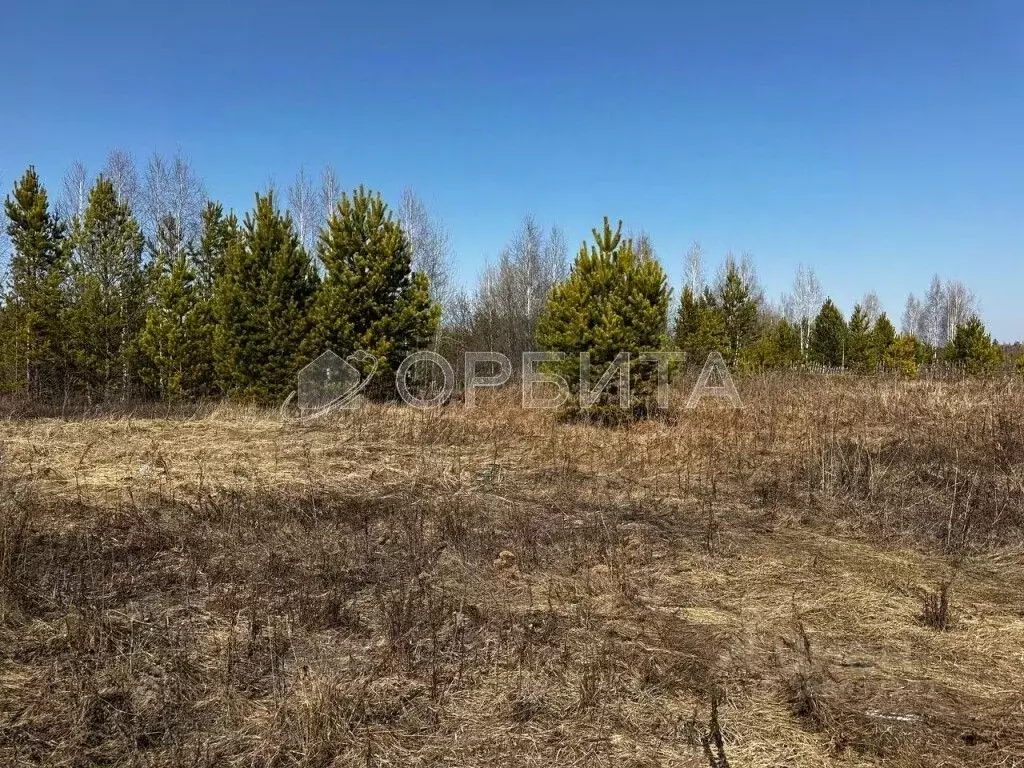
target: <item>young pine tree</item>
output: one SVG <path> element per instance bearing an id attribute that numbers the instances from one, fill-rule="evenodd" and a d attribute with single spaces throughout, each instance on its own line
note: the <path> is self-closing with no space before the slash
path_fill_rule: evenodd
<path id="1" fill-rule="evenodd" d="M 802 361 L 800 328 L 784 318 L 779 318 L 776 324 L 774 332 L 774 346 L 778 354 L 778 360 L 777 365 L 785 367 L 799 365 Z"/>
<path id="2" fill-rule="evenodd" d="M 829 297 L 824 303 L 812 325 L 810 336 L 809 347 L 810 354 L 813 361 L 827 366 L 838 367 L 844 366 L 847 350 L 847 326 L 842 314 Z"/>
<path id="3" fill-rule="evenodd" d="M 685 352 L 687 360 L 698 366 L 703 366 L 710 352 L 717 352 L 728 360 L 731 354 L 730 339 L 723 310 L 719 305 L 717 296 L 710 288 L 706 288 L 697 302 L 696 325 Z"/>
<path id="4" fill-rule="evenodd" d="M 848 326 L 847 339 L 846 366 L 854 370 L 865 372 L 871 369 L 871 363 L 872 329 L 867 314 L 859 303 L 854 306 Z"/>
<path id="5" fill-rule="evenodd" d="M 5 308 L 9 325 L 7 341 L 11 350 L 21 386 L 29 393 L 36 396 L 55 396 L 63 386 L 64 360 L 62 320 L 63 284 L 66 274 L 64 228 L 49 208 L 47 194 L 34 168 L 30 166 L 19 181 L 15 183 L 12 195 L 6 198 L 7 230 L 13 249 L 10 262 L 10 283 Z"/>
<path id="6" fill-rule="evenodd" d="M 886 371 L 902 376 L 912 377 L 917 375 L 922 355 L 923 346 L 912 334 L 899 334 L 895 338 L 890 345 L 885 349 L 882 362 Z"/>
<path id="7" fill-rule="evenodd" d="M 800 332 L 798 326 L 781 317 L 774 320 L 766 321 L 756 344 L 746 347 L 739 355 L 738 363 L 747 370 L 762 370 L 770 368 L 784 368 L 799 364 L 802 358 L 800 347 Z"/>
<path id="8" fill-rule="evenodd" d="M 267 402 L 287 394 L 305 360 L 302 346 L 309 329 L 309 309 L 316 291 L 317 279 L 308 256 L 302 248 L 290 216 L 279 209 L 271 191 L 263 195 L 257 194 L 254 210 L 247 214 L 239 238 L 229 239 L 213 292 L 213 314 L 216 320 L 214 347 L 218 379 L 223 392 Z"/>
<path id="9" fill-rule="evenodd" d="M 110 180 L 101 176 L 92 189 L 83 216 L 75 221 L 72 236 L 76 258 L 72 265 L 71 297 L 66 326 L 70 356 L 88 394 L 106 399 L 117 397 L 124 400 L 133 396 L 138 385 L 139 361 L 138 338 L 144 324 L 150 285 L 149 275 L 143 264 L 143 234 L 128 204 L 120 201 Z"/>
<path id="10" fill-rule="evenodd" d="M 873 326 L 870 333 L 868 356 L 868 370 L 875 371 L 880 366 L 885 366 L 886 357 L 895 341 L 897 336 L 895 328 L 884 311 L 878 317 Z"/>
<path id="11" fill-rule="evenodd" d="M 376 380 L 366 392 L 379 397 L 393 393 L 394 372 L 408 354 L 429 348 L 440 318 L 440 307 L 432 301 L 426 276 L 411 269 L 412 249 L 407 236 L 380 196 L 359 186 L 351 195 L 343 194 L 320 236 L 317 254 L 326 274 L 313 306 L 310 358 L 330 349 L 345 357 L 361 350 L 376 357 L 380 364 Z"/>
<path id="12" fill-rule="evenodd" d="M 739 266 L 733 258 L 729 257 L 726 263 L 724 277 L 716 289 L 715 304 L 720 313 L 728 341 L 728 349 L 724 354 L 727 361 L 734 363 L 744 348 L 755 343 L 758 336 L 758 302 L 750 282 L 744 278 Z"/>
<path id="13" fill-rule="evenodd" d="M 992 340 L 980 318 L 974 315 L 965 323 L 957 327 L 955 333 L 946 350 L 944 355 L 947 360 L 963 367 L 966 372 L 973 375 L 990 373 L 998 369 L 1002 361 L 1002 354 L 997 343 Z"/>
<path id="14" fill-rule="evenodd" d="M 632 241 L 621 237 L 622 222 L 613 231 L 606 216 L 602 230 L 593 229 L 594 245 L 582 244 L 567 280 L 555 286 L 538 325 L 537 340 L 543 350 L 565 353 L 565 360 L 550 367 L 564 377 L 574 396 L 569 403 L 568 412 L 579 416 L 580 352 L 590 352 L 590 379 L 587 385 L 591 390 L 618 354 L 630 353 L 630 408 L 624 412 L 620 409 L 620 394 L 614 377 L 588 415 L 606 423 L 653 413 L 656 382 L 654 365 L 637 362 L 641 353 L 661 350 L 665 347 L 669 294 L 665 274 L 656 260 L 636 254 Z"/>
<path id="15" fill-rule="evenodd" d="M 677 313 L 674 331 L 674 338 L 676 346 L 684 355 L 688 363 L 693 363 L 694 351 L 693 346 L 696 339 L 700 323 L 700 315 L 701 309 L 697 297 L 695 297 L 691 287 L 688 283 L 683 289 Z"/>

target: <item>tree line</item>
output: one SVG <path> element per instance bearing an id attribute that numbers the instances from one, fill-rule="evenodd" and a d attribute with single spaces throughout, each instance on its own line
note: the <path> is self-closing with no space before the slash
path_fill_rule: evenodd
<path id="1" fill-rule="evenodd" d="M 712 279 L 705 279 L 704 253 L 696 243 L 683 259 L 684 279 L 676 302 L 650 237 L 644 231 L 626 235 L 606 219 L 570 264 L 562 232 L 527 217 L 505 250 L 484 269 L 473 291 L 454 285 L 449 235 L 411 190 L 391 209 L 378 193 L 360 187 L 345 193 L 328 167 L 316 185 L 302 171 L 283 196 L 272 187 L 255 195 L 254 206 L 240 218 L 207 196 L 204 185 L 185 159 L 154 156 L 140 175 L 128 154 L 114 151 L 94 180 L 77 164 L 67 174 L 59 200 L 54 204 L 32 166 L 15 183 L 3 206 L 10 251 L 0 314 L 0 387 L 6 392 L 47 399 L 96 401 L 237 396 L 269 402 L 292 388 L 297 370 L 325 349 L 369 351 L 384 363 L 382 382 L 412 350 L 431 348 L 454 358 L 463 350 L 498 351 L 517 361 L 529 349 L 591 353 L 597 376 L 619 351 L 674 349 L 693 364 L 717 350 L 736 369 L 755 370 L 811 364 L 870 372 L 884 369 L 911 376 L 924 364 L 945 360 L 975 374 L 996 369 L 1005 357 L 982 323 L 973 294 L 961 283 L 934 278 L 923 298 L 909 296 L 899 332 L 871 292 L 845 317 L 806 266 L 798 268 L 792 291 L 775 304 L 765 297 L 750 256 L 727 255 Z M 649 376 L 641 366 L 633 390 L 642 393 Z"/>
<path id="2" fill-rule="evenodd" d="M 11 249 L 7 287 L 0 313 L 2 386 L 4 390 L 51 400 L 86 399 L 91 402 L 158 397 L 167 400 L 229 395 L 266 401 L 278 398 L 294 384 L 296 371 L 326 348 L 361 349 L 379 357 L 393 371 L 406 355 L 434 342 L 441 307 L 431 295 L 426 274 L 413 269 L 411 240 L 380 195 L 361 187 L 339 196 L 325 216 L 312 253 L 303 246 L 300 226 L 271 189 L 256 195 L 254 206 L 241 220 L 218 203 L 190 193 L 188 184 L 171 184 L 166 198 L 153 195 L 148 234 L 136 213 L 139 198 L 111 163 L 79 197 L 70 218 L 54 209 L 34 167 L 27 169 L 4 202 Z"/>

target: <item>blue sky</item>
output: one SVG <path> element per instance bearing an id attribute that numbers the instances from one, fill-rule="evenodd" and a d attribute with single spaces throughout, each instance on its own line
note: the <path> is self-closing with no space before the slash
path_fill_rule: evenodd
<path id="1" fill-rule="evenodd" d="M 471 283 L 486 258 L 494 258 L 526 213 L 562 227 L 573 249 L 606 214 L 649 232 L 674 284 L 680 281 L 682 253 L 697 238 L 714 262 L 728 250 L 751 252 L 771 298 L 787 289 L 798 261 L 814 265 L 824 287 L 846 310 L 867 290 L 875 289 L 897 323 L 908 291 L 923 292 L 932 273 L 964 280 L 978 294 L 989 328 L 1001 339 L 1024 338 L 1019 296 L 1024 276 L 1024 6 L 1011 0 L 968 2 L 890 0 L 669 2 L 363 3 L 246 2 L 60 2 L 8 3 L 1 15 L 0 173 L 5 187 L 32 162 L 55 194 L 67 165 L 79 159 L 95 172 L 115 146 L 133 152 L 141 164 L 152 151 L 188 154 L 214 197 L 241 211 L 269 178 L 285 186 L 301 165 L 313 173 L 329 161 L 347 187 L 364 183 L 393 200 L 411 185 L 450 229 L 462 278 Z"/>

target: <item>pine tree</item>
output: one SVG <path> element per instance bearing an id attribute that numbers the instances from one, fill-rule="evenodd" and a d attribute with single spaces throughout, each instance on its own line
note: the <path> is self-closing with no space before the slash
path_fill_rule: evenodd
<path id="1" fill-rule="evenodd" d="M 800 348 L 801 340 L 799 327 L 781 317 L 773 322 L 767 320 L 756 343 L 742 350 L 737 361 L 740 367 L 747 370 L 762 370 L 770 368 L 783 368 L 800 364 L 802 357 Z"/>
<path id="2" fill-rule="evenodd" d="M 198 294 L 189 260 L 189 252 L 176 219 L 167 215 L 159 223 L 154 251 L 156 278 L 153 297 L 140 338 L 140 347 L 148 363 L 142 372 L 142 378 L 164 399 L 169 401 L 206 394 L 209 372 L 210 338 L 206 303 Z"/>
<path id="3" fill-rule="evenodd" d="M 594 386 L 619 353 L 631 354 L 630 377 L 631 409 L 624 413 L 619 407 L 619 393 L 614 378 L 588 415 L 609 422 L 649 414 L 654 410 L 655 368 L 637 361 L 641 353 L 662 350 L 665 345 L 669 295 L 665 274 L 656 260 L 637 254 L 631 240 L 621 237 L 622 222 L 613 231 L 606 216 L 602 230 L 593 229 L 595 245 L 582 244 L 568 278 L 553 289 L 538 326 L 538 342 L 543 350 L 565 353 L 565 361 L 550 366 L 565 378 L 576 398 L 569 403 L 569 413 L 577 412 L 579 402 L 579 353 L 590 352 L 590 389 Z"/>
<path id="4" fill-rule="evenodd" d="M 716 296 L 710 288 L 706 288 L 696 303 L 696 323 L 688 345 L 684 350 L 687 360 L 698 366 L 703 366 L 710 352 L 717 352 L 728 360 L 731 352 L 730 340 L 723 312 L 718 305 Z"/>
<path id="5" fill-rule="evenodd" d="M 63 226 L 49 210 L 47 193 L 31 165 L 14 187 L 13 195 L 6 198 L 7 230 L 13 249 L 10 264 L 10 285 L 5 307 L 11 335 L 8 339 L 23 386 L 32 395 L 53 396 L 59 392 L 63 384 L 64 364 L 63 335 L 61 321 L 66 263 Z"/>
<path id="6" fill-rule="evenodd" d="M 800 328 L 784 318 L 780 318 L 777 322 L 774 335 L 776 348 L 779 356 L 776 365 L 788 367 L 800 364 L 804 358 L 801 349 L 801 341 Z"/>
<path id="7" fill-rule="evenodd" d="M 923 346 L 912 334 L 902 334 L 897 336 L 884 352 L 883 365 L 887 371 L 904 376 L 914 376 L 918 373 L 919 364 L 923 351 Z"/>
<path id="8" fill-rule="evenodd" d="M 815 362 L 828 366 L 839 367 L 844 365 L 847 348 L 847 327 L 842 314 L 829 297 L 824 303 L 813 323 L 811 330 L 809 348 L 811 359 Z"/>
<path id="9" fill-rule="evenodd" d="M 886 313 L 882 312 L 879 316 L 871 330 L 868 357 L 868 365 L 870 370 L 875 370 L 880 365 L 885 365 L 886 356 L 896 340 L 896 330 Z"/>
<path id="10" fill-rule="evenodd" d="M 677 313 L 674 332 L 676 347 L 683 352 L 688 362 L 692 362 L 693 345 L 700 325 L 700 307 L 691 287 L 688 283 L 683 289 Z"/>
<path id="11" fill-rule="evenodd" d="M 981 320 L 975 315 L 956 328 L 954 336 L 945 350 L 945 359 L 963 367 L 966 372 L 974 375 L 979 374 L 990 373 L 998 369 L 1002 362 L 1002 354 L 997 343 L 992 340 Z"/>
<path id="12" fill-rule="evenodd" d="M 394 373 L 406 355 L 430 347 L 440 318 L 440 306 L 432 301 L 426 276 L 411 269 L 412 251 L 408 237 L 379 195 L 360 187 L 350 194 L 343 194 L 320 236 L 317 255 L 326 272 L 312 311 L 311 357 L 330 349 L 345 357 L 361 350 L 379 360 L 378 376 L 366 393 L 380 397 L 394 392 Z"/>
<path id="13" fill-rule="evenodd" d="M 208 201 L 201 215 L 202 228 L 199 245 L 192 257 L 196 288 L 199 295 L 208 299 L 212 296 L 214 283 L 221 273 L 229 244 L 239 236 L 238 220 L 233 213 L 225 216 L 221 204 L 213 201 Z"/>
<path id="14" fill-rule="evenodd" d="M 856 304 L 850 318 L 847 334 L 846 366 L 857 371 L 867 371 L 871 369 L 872 330 L 866 313 L 860 304 Z"/>
<path id="15" fill-rule="evenodd" d="M 728 349 L 725 357 L 730 362 L 734 362 L 745 347 L 756 342 L 757 336 L 758 314 L 758 302 L 749 281 L 745 279 L 734 259 L 729 258 L 726 263 L 725 275 L 716 292 L 715 303 L 720 312 L 728 340 Z"/>
<path id="16" fill-rule="evenodd" d="M 21 367 L 16 347 L 13 342 L 17 335 L 17 321 L 11 303 L 5 298 L 0 297 L 0 394 L 19 392 L 24 388 L 24 372 Z"/>
<path id="17" fill-rule="evenodd" d="M 149 275 L 142 262 L 143 234 L 127 202 L 120 202 L 111 181 L 101 176 L 91 190 L 87 207 L 81 219 L 75 221 L 72 234 L 76 258 L 72 265 L 71 294 L 67 328 L 71 357 L 88 393 L 103 398 L 118 396 L 123 400 L 133 396 L 138 382 L 139 355 L 137 345 L 139 333 L 144 325 L 149 287 Z"/>
<path id="18" fill-rule="evenodd" d="M 225 216 L 221 204 L 209 200 L 201 215 L 201 229 L 198 246 L 191 253 L 190 269 L 193 279 L 192 297 L 195 305 L 190 314 L 193 358 L 190 367 L 189 391 L 196 396 L 208 396 L 220 391 L 215 358 L 217 316 L 215 311 L 214 296 L 215 285 L 222 274 L 228 250 L 240 237 L 239 225 L 236 216 L 232 213 Z"/>
<path id="19" fill-rule="evenodd" d="M 257 194 L 254 210 L 245 216 L 240 238 L 229 238 L 219 274 L 214 283 L 213 312 L 215 319 L 214 348 L 218 380 L 225 393 L 266 401 L 283 396 L 293 384 L 298 371 L 307 360 L 302 346 L 309 329 L 309 309 L 316 291 L 317 279 L 308 256 L 301 247 L 290 215 L 279 211 L 272 192 Z"/>

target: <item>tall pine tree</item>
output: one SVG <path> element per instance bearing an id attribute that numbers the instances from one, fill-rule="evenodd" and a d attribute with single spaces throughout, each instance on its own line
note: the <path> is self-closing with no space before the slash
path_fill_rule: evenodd
<path id="1" fill-rule="evenodd" d="M 720 314 L 728 342 L 728 348 L 724 355 L 728 361 L 735 362 L 743 349 L 756 341 L 758 329 L 758 302 L 749 281 L 744 278 L 736 261 L 730 257 L 726 263 L 724 278 L 717 288 L 714 303 Z"/>
<path id="2" fill-rule="evenodd" d="M 61 327 L 63 300 L 63 284 L 66 274 L 64 227 L 49 209 L 47 194 L 34 168 L 30 166 L 19 181 L 15 183 L 12 195 L 6 198 L 7 230 L 13 250 L 10 263 L 10 282 L 5 308 L 10 335 L 7 340 L 21 387 L 34 396 L 53 396 L 62 390 L 64 382 L 64 335 Z"/>
<path id="3" fill-rule="evenodd" d="M 854 307 L 848 326 L 847 335 L 847 344 L 846 363 L 847 367 L 859 371 L 868 371 L 872 366 L 871 355 L 872 339 L 870 322 L 862 306 L 858 303 Z"/>
<path id="4" fill-rule="evenodd" d="M 164 399 L 170 401 L 207 394 L 210 365 L 210 331 L 207 304 L 198 293 L 190 261 L 190 253 L 177 220 L 172 216 L 164 216 L 159 223 L 154 250 L 156 278 L 152 300 L 140 338 L 140 347 L 149 364 L 143 370 L 143 379 Z"/>
<path id="5" fill-rule="evenodd" d="M 83 216 L 75 221 L 72 237 L 74 242 L 75 258 L 72 265 L 71 300 L 68 314 L 67 331 L 71 357 L 87 394 L 105 399 L 117 397 L 124 400 L 137 394 L 139 367 L 138 336 L 144 326 L 149 288 L 149 275 L 143 264 L 143 234 L 127 202 L 120 202 L 111 180 L 101 176 L 92 189 Z"/>
<path id="6" fill-rule="evenodd" d="M 306 362 L 302 347 L 309 328 L 309 309 L 317 287 L 317 279 L 309 258 L 299 243 L 290 215 L 279 211 L 272 192 L 257 196 L 254 210 L 246 215 L 239 238 L 229 239 L 223 262 L 214 283 L 213 312 L 216 322 L 214 342 L 218 378 L 224 392 L 265 401 L 280 397 L 289 390 L 300 367 Z"/>
<path id="7" fill-rule="evenodd" d="M 327 221 L 318 243 L 318 255 L 325 272 L 313 309 L 313 330 L 309 354 L 314 357 L 329 348 L 344 357 L 361 350 L 379 359 L 379 376 L 366 392 L 379 396 L 393 393 L 393 374 L 407 354 L 429 347 L 440 319 L 440 307 L 432 301 L 426 276 L 411 269 L 412 250 L 408 238 L 379 195 L 360 187 L 350 195 L 344 194 Z"/>
<path id="8" fill-rule="evenodd" d="M 195 354 L 191 366 L 191 385 L 194 395 L 208 396 L 220 391 L 216 369 L 215 350 L 215 330 L 217 322 L 214 298 L 214 287 L 222 274 L 228 249 L 239 239 L 240 233 L 237 217 L 232 213 L 225 215 L 221 204 L 213 201 L 208 201 L 201 215 L 201 232 L 199 242 L 191 256 L 190 265 L 194 280 L 192 294 L 195 305 L 191 312 L 194 343 L 192 347 Z"/>
<path id="9" fill-rule="evenodd" d="M 809 346 L 810 356 L 813 361 L 827 366 L 840 367 L 844 365 L 847 348 L 847 328 L 845 320 L 841 312 L 829 297 L 822 306 L 811 327 Z"/>

